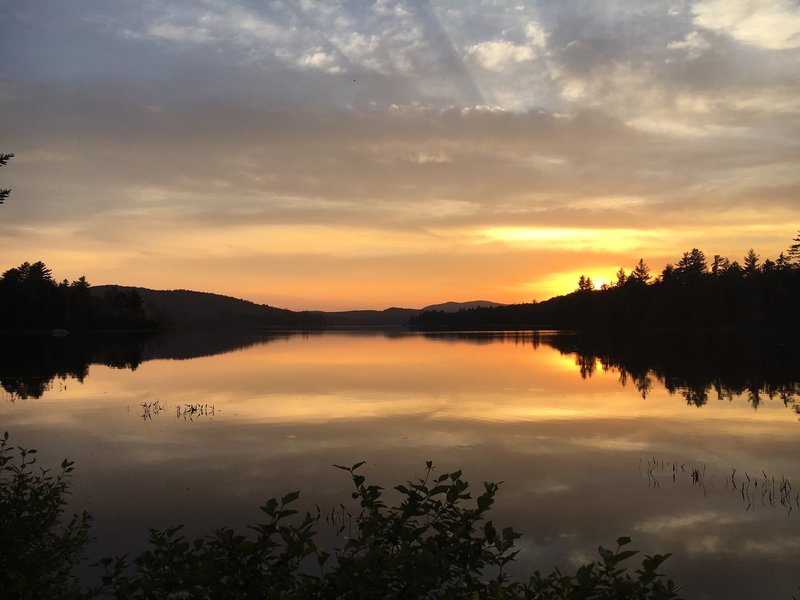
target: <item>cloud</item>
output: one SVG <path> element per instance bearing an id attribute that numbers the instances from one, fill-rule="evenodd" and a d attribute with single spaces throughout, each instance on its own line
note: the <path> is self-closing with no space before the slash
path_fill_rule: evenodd
<path id="1" fill-rule="evenodd" d="M 260 232 L 295 232 L 310 247 L 316 235 L 369 241 L 347 255 L 391 256 L 397 269 L 415 270 L 401 255 L 417 243 L 443 278 L 456 266 L 435 254 L 462 247 L 487 251 L 486 278 L 498 271 L 488 263 L 507 252 L 520 270 L 504 272 L 507 287 L 548 276 L 523 272 L 548 242 L 515 239 L 540 231 L 580 231 L 558 239 L 560 262 L 573 242 L 591 252 L 589 240 L 605 240 L 595 265 L 634 264 L 638 257 L 622 257 L 633 246 L 647 258 L 647 244 L 668 256 L 667 244 L 708 245 L 724 255 L 744 252 L 736 235 L 744 230 L 762 256 L 786 246 L 786 223 L 796 223 L 800 126 L 800 62 L 791 31 L 795 10 L 789 3 L 645 3 L 623 0 L 598 3 L 576 0 L 547 3 L 382 0 L 366 6 L 358 2 L 248 3 L 209 0 L 109 5 L 99 0 L 45 7 L 37 3 L 13 2 L 0 23 L 0 33 L 9 51 L 0 71 L 0 105 L 11 118 L 0 122 L 0 137 L 17 158 L 3 173 L 3 186 L 14 188 L 14 202 L 3 206 L 3 251 L 51 244 L 34 233 L 58 222 L 62 235 L 47 235 L 62 256 L 102 255 L 104 247 L 123 259 L 176 230 L 188 229 L 180 257 L 201 251 L 204 231 L 213 230 L 213 240 L 234 240 L 219 250 L 252 257 L 274 256 L 257 245 L 258 235 L 238 236 L 244 226 Z M 632 242 L 613 246 L 609 231 L 623 232 Z M 288 274 L 303 262 L 296 254 L 286 261 Z M 773 38 L 761 30 L 768 15 Z M 657 240 L 634 231 L 657 231 Z M 487 241 L 486 231 L 505 232 Z"/>
<path id="2" fill-rule="evenodd" d="M 491 70 L 501 70 L 511 64 L 523 62 L 531 60 L 535 55 L 534 49 L 526 45 L 518 45 L 505 40 L 493 40 L 482 42 L 471 47 L 467 51 L 468 55 L 484 68 Z"/>
<path id="3" fill-rule="evenodd" d="M 743 43 L 771 50 L 792 49 L 800 48 L 800 6 L 792 0 L 703 0 L 692 7 L 695 25 L 726 34 Z"/>
<path id="4" fill-rule="evenodd" d="M 547 33 L 540 23 L 532 20 L 526 25 L 525 32 L 527 38 L 536 48 L 543 49 L 546 47 Z"/>
<path id="5" fill-rule="evenodd" d="M 711 47 L 711 43 L 706 40 L 698 31 L 693 31 L 686 34 L 682 40 L 670 42 L 666 47 L 671 50 L 683 50 L 686 54 L 687 58 L 692 59 L 696 58 L 700 56 Z"/>
<path id="6" fill-rule="evenodd" d="M 326 52 L 321 47 L 315 47 L 304 54 L 298 59 L 298 64 L 305 67 L 310 67 L 320 69 L 333 74 L 341 73 L 343 70 L 341 66 L 337 64 L 337 58 L 330 53 Z"/>
<path id="7" fill-rule="evenodd" d="M 166 23 L 162 23 L 150 25 L 147 29 L 147 33 L 149 37 L 177 42 L 200 43 L 207 43 L 215 41 L 218 39 L 205 27 L 184 26 Z"/>

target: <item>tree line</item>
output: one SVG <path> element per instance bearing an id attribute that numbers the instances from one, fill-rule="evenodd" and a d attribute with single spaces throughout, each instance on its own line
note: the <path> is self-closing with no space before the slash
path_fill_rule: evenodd
<path id="1" fill-rule="evenodd" d="M 701 250 L 695 248 L 684 253 L 678 261 L 666 265 L 660 274 L 654 277 L 649 266 L 641 259 L 629 274 L 622 267 L 617 273 L 616 282 L 597 289 L 590 277 L 581 274 L 575 292 L 545 301 L 490 308 L 479 308 L 450 313 L 428 311 L 411 320 L 411 326 L 422 329 L 517 328 L 597 328 L 620 329 L 675 328 L 747 328 L 800 329 L 800 312 L 796 308 L 800 299 L 800 231 L 788 248 L 776 258 L 763 260 L 753 249 L 748 250 L 741 263 L 716 254 L 710 262 Z"/>
<path id="2" fill-rule="evenodd" d="M 98 297 L 90 293 L 90 285 L 84 276 L 70 282 L 66 279 L 57 283 L 50 270 L 42 261 L 31 263 L 25 262 L 19 266 L 5 271 L 0 278 L 0 331 L 43 331 L 55 329 L 80 330 L 140 330 L 157 328 L 156 324 L 146 316 L 141 298 L 135 290 L 112 290 Z"/>

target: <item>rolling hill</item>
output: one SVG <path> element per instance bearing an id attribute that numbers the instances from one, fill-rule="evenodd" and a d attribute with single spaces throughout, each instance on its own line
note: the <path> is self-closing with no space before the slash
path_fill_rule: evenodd
<path id="1" fill-rule="evenodd" d="M 427 310 L 450 312 L 477 307 L 492 307 L 501 305 L 490 301 L 454 302 L 433 305 L 420 309 L 391 307 L 384 310 L 318 311 L 294 311 L 213 293 L 184 290 L 155 290 L 147 288 L 111 285 L 98 285 L 90 288 L 92 295 L 101 296 L 118 291 L 136 291 L 141 298 L 147 315 L 167 329 L 241 329 L 294 328 L 399 327 L 405 326 L 411 318 Z"/>

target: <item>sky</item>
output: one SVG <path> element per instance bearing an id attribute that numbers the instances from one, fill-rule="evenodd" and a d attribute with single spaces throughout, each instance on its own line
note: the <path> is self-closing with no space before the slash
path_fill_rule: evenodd
<path id="1" fill-rule="evenodd" d="M 484 299 L 507 303 L 541 300 L 574 290 L 582 273 L 599 283 L 613 281 L 620 266 L 629 272 L 642 257 L 655 273 L 693 247 L 740 261 L 751 246 L 762 258 L 776 258 L 800 231 L 800 5 L 797 0 L 516 0 L 388 0 L 274 1 L 170 0 L 4 0 L 0 5 L 0 151 L 16 155 L 0 172 L 0 185 L 13 193 L 0 210 L 0 271 L 28 261 L 44 260 L 58 279 L 85 276 L 92 283 L 209 291 L 292 309 L 418 308 L 438 302 Z"/>

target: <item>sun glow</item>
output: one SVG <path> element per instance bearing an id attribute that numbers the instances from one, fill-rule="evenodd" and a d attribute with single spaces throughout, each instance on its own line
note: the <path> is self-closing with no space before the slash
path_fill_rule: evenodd
<path id="1" fill-rule="evenodd" d="M 538 246 L 579 251 L 591 250 L 596 251 L 625 252 L 652 245 L 653 241 L 665 236 L 664 232 L 654 229 L 643 231 L 632 229 L 557 228 L 515 227 L 497 227 L 481 230 L 480 235 L 491 240 L 514 245 L 531 246 Z"/>

